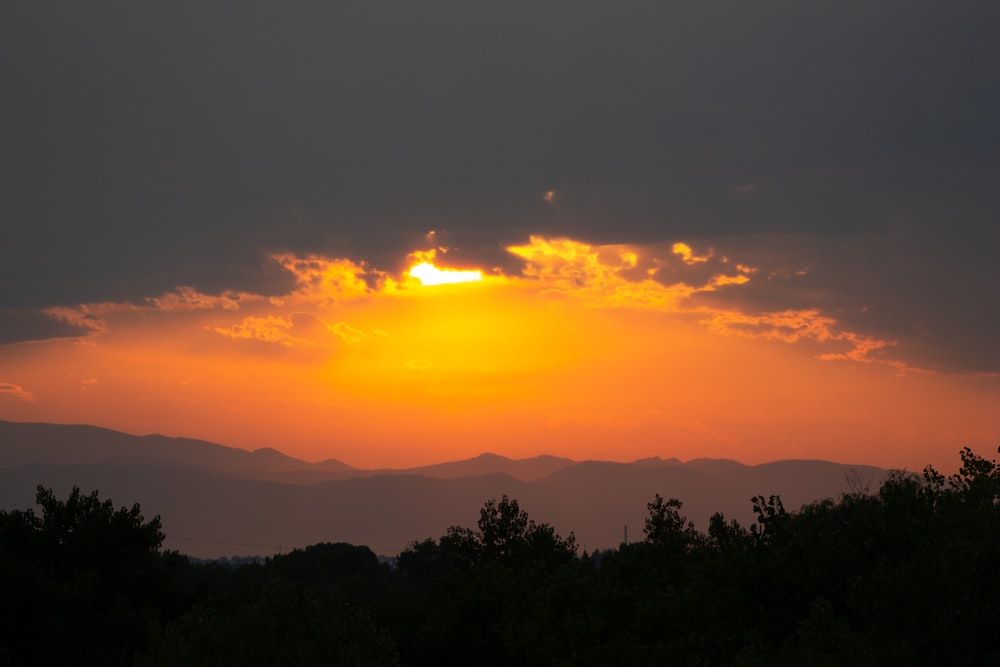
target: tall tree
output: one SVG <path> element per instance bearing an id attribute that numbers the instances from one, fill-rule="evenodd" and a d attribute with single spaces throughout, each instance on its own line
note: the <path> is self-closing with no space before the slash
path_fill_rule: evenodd
<path id="1" fill-rule="evenodd" d="M 31 511 L 0 512 L 0 579 L 8 608 L 17 610 L 12 621 L 0 627 L 9 660 L 16 664 L 131 664 L 135 652 L 146 647 L 148 622 L 172 606 L 172 586 L 167 560 L 159 552 L 164 537 L 158 516 L 146 522 L 138 505 L 116 509 L 110 500 L 101 500 L 96 491 L 86 496 L 75 486 L 66 501 L 57 498 L 52 490 L 38 486 L 35 502 L 43 509 L 40 517 Z"/>

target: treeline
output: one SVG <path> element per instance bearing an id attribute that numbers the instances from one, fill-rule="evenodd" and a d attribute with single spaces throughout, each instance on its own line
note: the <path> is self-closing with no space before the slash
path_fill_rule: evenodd
<path id="1" fill-rule="evenodd" d="M 160 519 L 145 521 L 138 506 L 116 509 L 111 502 L 75 489 L 65 502 L 40 486 L 37 499 L 41 512 L 0 512 L 0 584 L 6 621 L 0 627 L 0 664 L 201 665 L 608 665 L 771 665 L 1000 664 L 1000 466 L 964 449 L 960 471 L 946 478 L 930 467 L 922 475 L 892 474 L 873 492 L 856 485 L 838 500 L 823 500 L 789 513 L 777 497 L 752 499 L 758 520 L 747 528 L 716 513 L 703 533 L 684 518 L 680 501 L 655 496 L 648 506 L 644 540 L 589 554 L 547 525 L 533 522 L 512 498 L 486 501 L 476 528 L 453 527 L 440 537 L 410 544 L 391 569 L 364 546 L 322 543 L 240 567 L 192 562 L 177 552 L 163 552 Z"/>

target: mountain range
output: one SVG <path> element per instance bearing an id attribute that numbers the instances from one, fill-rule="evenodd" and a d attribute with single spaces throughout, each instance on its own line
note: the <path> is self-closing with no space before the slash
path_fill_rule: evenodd
<path id="1" fill-rule="evenodd" d="M 147 519 L 159 514 L 166 537 L 164 547 L 202 558 L 238 555 L 268 555 L 320 542 L 345 542 L 368 546 L 377 553 L 394 556 L 410 542 L 443 535 L 451 525 L 474 527 L 484 501 L 505 494 L 515 499 L 534 521 L 551 524 L 562 536 L 574 531 L 579 547 L 592 551 L 641 538 L 647 503 L 657 494 L 682 500 L 682 513 L 704 531 L 712 513 L 719 511 L 747 526 L 754 521 L 751 497 L 779 495 L 789 511 L 821 498 L 836 498 L 859 483 L 875 489 L 888 471 L 875 467 L 814 460 L 786 460 L 751 466 L 725 459 L 646 458 L 628 463 L 576 460 L 547 456 L 515 460 L 487 452 L 471 459 L 405 469 L 363 470 L 334 459 L 310 463 L 268 448 L 249 451 L 200 440 L 153 435 L 137 436 L 92 426 L 0 421 L 0 510 L 32 508 L 37 484 L 52 488 L 64 498 L 74 485 L 113 500 L 116 506 L 139 503 Z"/>

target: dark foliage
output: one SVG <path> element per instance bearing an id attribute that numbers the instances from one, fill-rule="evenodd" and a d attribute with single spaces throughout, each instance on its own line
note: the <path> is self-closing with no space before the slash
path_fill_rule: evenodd
<path id="1" fill-rule="evenodd" d="M 179 603 L 170 568 L 177 554 L 160 554 L 163 537 L 158 516 L 146 523 L 138 505 L 116 510 L 110 500 L 101 501 L 96 491 L 86 496 L 75 486 L 66 502 L 57 499 L 52 491 L 38 486 L 36 500 L 43 510 L 41 517 L 30 511 L 0 512 L 0 584 L 8 614 L 1 631 L 3 659 L 13 664 L 131 664 L 135 653 L 146 649 L 149 623 L 175 611 Z"/>
<path id="2" fill-rule="evenodd" d="M 391 570 L 367 548 L 345 544 L 320 544 L 239 568 L 191 563 L 175 554 L 161 554 L 159 521 L 144 522 L 138 507 L 119 509 L 76 490 L 65 503 L 39 488 L 42 518 L 31 512 L 0 512 L 0 558 L 6 602 L 20 611 L 3 627 L 1 664 L 219 664 L 596 665 L 617 664 L 752 665 L 999 664 L 1000 653 L 994 638 L 1000 611 L 1000 467 L 964 449 L 960 472 L 946 478 L 930 467 L 921 475 L 891 474 L 874 493 L 854 483 L 839 500 L 823 499 L 790 513 L 776 496 L 752 498 L 758 521 L 747 528 L 716 514 L 703 534 L 683 517 L 681 501 L 657 496 L 647 505 L 646 540 L 595 554 L 578 556 L 572 535 L 563 539 L 548 525 L 534 523 L 512 498 L 486 501 L 476 528 L 452 527 L 440 538 L 411 543 Z"/>
<path id="3" fill-rule="evenodd" d="M 310 666 L 315 665 L 390 666 L 398 662 L 391 637 L 371 621 L 366 611 L 351 603 L 334 588 L 297 586 L 277 580 L 258 589 L 252 599 L 224 612 L 210 606 L 196 606 L 177 621 L 155 631 L 150 654 L 137 660 L 138 664 L 151 666 L 198 665 L 205 664 L 234 667 L 283 665 Z"/>

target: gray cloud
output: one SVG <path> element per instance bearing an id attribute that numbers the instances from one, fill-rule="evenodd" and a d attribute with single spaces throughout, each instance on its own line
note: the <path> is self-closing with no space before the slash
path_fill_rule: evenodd
<path id="1" fill-rule="evenodd" d="M 996 264 L 966 234 L 943 234 L 893 222 L 878 234 L 849 237 L 761 235 L 715 239 L 720 250 L 759 269 L 750 282 L 720 294 L 705 293 L 694 296 L 697 302 L 736 304 L 747 313 L 816 308 L 838 321 L 844 330 L 864 332 L 883 340 L 895 341 L 893 357 L 906 359 L 911 365 L 943 372 L 1000 372 L 1000 351 L 995 348 L 996 331 L 1000 328 L 1000 315 L 994 306 L 1000 274 Z M 1000 233 L 983 232 L 979 239 L 1000 248 Z"/>
<path id="2" fill-rule="evenodd" d="M 22 342 L 59 338 L 80 337 L 90 335 L 94 329 L 84 326 L 79 326 L 38 311 L 20 311 L 0 310 L 0 345 Z"/>
<path id="3" fill-rule="evenodd" d="M 211 4 L 9 3 L 0 10 L 0 73 L 5 101 L 0 111 L 0 309 L 10 311 L 106 300 L 139 300 L 186 284 L 209 294 L 233 289 L 274 295 L 287 291 L 289 277 L 262 259 L 276 249 L 354 257 L 390 270 L 433 229 L 447 230 L 455 261 L 516 265 L 501 249 L 535 234 L 562 235 L 600 244 L 775 234 L 846 240 L 840 265 L 862 265 L 849 280 L 819 259 L 805 284 L 847 319 L 862 300 L 877 299 L 865 322 L 899 336 L 950 368 L 996 368 L 994 344 L 985 345 L 984 300 L 1000 286 L 995 267 L 1000 100 L 1000 51 L 994 45 L 1000 9 L 995 3 L 845 2 L 831 4 L 539 2 L 485 5 L 433 1 L 403 7 L 380 3 L 242 3 L 238 9 Z M 886 231 L 891 222 L 913 231 L 903 237 Z M 542 198 L 548 189 L 559 192 L 558 206 Z"/>

